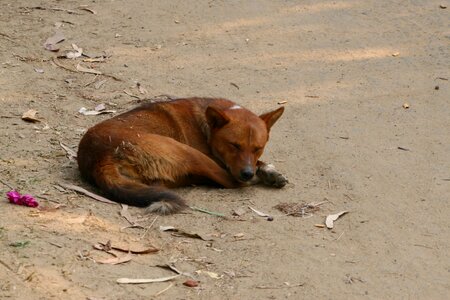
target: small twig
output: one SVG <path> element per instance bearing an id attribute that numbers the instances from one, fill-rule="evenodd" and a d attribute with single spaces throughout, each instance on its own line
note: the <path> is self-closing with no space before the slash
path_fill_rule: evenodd
<path id="1" fill-rule="evenodd" d="M 137 99 L 141 101 L 142 101 L 141 97 L 134 95 L 130 92 L 126 90 L 123 90 L 124 93 L 129 96 Z"/>
<path id="2" fill-rule="evenodd" d="M 160 295 L 170 289 L 173 285 L 173 283 L 170 283 L 170 285 L 162 290 L 155 294 L 154 297 L 156 297 Z"/>
<path id="3" fill-rule="evenodd" d="M 354 200 L 349 196 L 350 195 L 345 194 L 343 194 L 345 197 L 352 201 Z"/>
<path id="4" fill-rule="evenodd" d="M 53 242 L 47 242 L 50 244 L 59 248 L 63 248 L 64 247 L 60 245 Z"/>
<path id="5" fill-rule="evenodd" d="M 240 89 L 238 85 L 236 83 L 230 82 L 230 86 L 231 85 L 238 89 L 239 90 Z"/>
<path id="6" fill-rule="evenodd" d="M 8 183 L 1 179 L 0 178 L 0 182 L 11 189 L 12 190 L 14 190 L 14 187 Z"/>
<path id="7" fill-rule="evenodd" d="M 69 184 L 62 183 L 58 183 L 61 187 L 72 190 L 76 191 L 94 199 L 101 202 L 106 203 L 113 204 L 117 204 L 117 203 L 110 200 L 101 196 L 100 196 L 88 191 L 85 189 L 81 187 Z"/>
<path id="8" fill-rule="evenodd" d="M 156 216 L 149 226 L 146 229 L 140 238 L 141 239 L 143 239 L 147 233 L 151 228 L 154 224 L 155 222 L 158 218 L 158 216 Z"/>
<path id="9" fill-rule="evenodd" d="M 13 272 L 14 272 L 12 268 L 6 263 L 2 260 L 0 258 L 0 264 L 2 264 L 4 266 L 9 270 Z"/>
<path id="10" fill-rule="evenodd" d="M 420 244 L 414 244 L 414 246 L 422 247 L 425 248 L 430 249 L 434 249 L 432 247 Z"/>
<path id="11" fill-rule="evenodd" d="M 212 215 L 218 216 L 221 217 L 227 217 L 224 214 L 216 212 L 209 211 L 205 209 L 196 207 L 194 206 L 189 207 L 193 210 L 205 213 Z"/>
<path id="12" fill-rule="evenodd" d="M 305 285 L 305 283 L 300 283 L 298 284 L 291 285 L 279 286 L 264 286 L 266 285 L 255 286 L 255 288 L 262 289 L 281 289 L 285 288 L 300 287 Z"/>
<path id="13" fill-rule="evenodd" d="M 343 231 L 336 240 L 337 241 L 342 237 L 345 231 Z"/>

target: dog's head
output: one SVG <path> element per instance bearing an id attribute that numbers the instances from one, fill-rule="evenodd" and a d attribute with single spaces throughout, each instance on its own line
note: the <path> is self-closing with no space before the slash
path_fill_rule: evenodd
<path id="1" fill-rule="evenodd" d="M 278 109 L 258 116 L 248 110 L 236 105 L 226 109 L 220 109 L 213 106 L 209 106 L 206 111 L 206 117 L 210 130 L 209 143 L 213 153 L 227 168 L 234 178 L 240 182 L 247 182 L 251 180 L 256 172 L 256 163 L 262 154 L 269 137 L 269 132 L 274 123 L 278 120 L 284 111 L 284 106 Z"/>

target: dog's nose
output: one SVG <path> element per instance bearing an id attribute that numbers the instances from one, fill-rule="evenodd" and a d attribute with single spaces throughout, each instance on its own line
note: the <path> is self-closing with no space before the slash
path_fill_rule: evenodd
<path id="1" fill-rule="evenodd" d="M 244 181 L 249 181 L 254 176 L 254 172 L 252 168 L 250 167 L 246 167 L 240 171 L 240 179 Z"/>

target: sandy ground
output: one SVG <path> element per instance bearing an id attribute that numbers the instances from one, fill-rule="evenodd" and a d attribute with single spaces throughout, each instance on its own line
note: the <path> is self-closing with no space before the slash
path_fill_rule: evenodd
<path id="1" fill-rule="evenodd" d="M 18 299 L 220 299 L 358 299 L 445 299 L 450 292 L 449 224 L 450 206 L 450 88 L 450 30 L 448 1 L 358 1 L 354 0 L 334 1 L 143 1 L 17 1 L 4 2 L 0 11 L 0 180 L 0 247 L 0 298 Z M 233 191 L 200 187 L 186 188 L 178 191 L 193 205 L 226 214 L 226 218 L 195 212 L 157 218 L 136 207 L 128 210 L 143 228 L 130 228 L 117 205 L 104 204 L 56 185 L 62 181 L 95 190 L 80 180 L 75 162 L 69 160 L 60 142 L 75 150 L 84 130 L 111 115 L 85 116 L 77 112 L 82 107 L 92 109 L 101 102 L 118 113 L 134 107 L 140 99 L 163 94 L 182 96 L 220 96 L 234 100 L 258 113 L 277 108 L 282 100 L 287 111 L 275 126 L 264 159 L 274 163 L 291 181 L 283 190 L 252 187 Z M 142 248 L 152 245 L 161 249 L 157 254 L 133 254 L 130 262 L 114 265 L 98 263 L 114 256 L 92 248 L 95 243 L 109 241 L 114 245 L 124 244 Z M 189 275 L 182 275 L 170 282 L 135 285 L 117 284 L 117 278 L 157 278 L 171 276 L 176 273 L 155 266 L 170 262 L 200 282 L 197 288 L 183 286 Z M 323 203 L 318 211 L 300 217 L 286 216 L 273 207 L 282 202 Z M 41 209 L 11 205 L 6 200 L 7 185 L 37 197 Z M 87 53 L 107 55 L 103 62 L 82 62 L 86 57 L 58 60 L 56 65 L 52 59 L 70 49 L 73 42 Z M 66 37 L 58 54 L 44 49 L 43 43 L 59 29 Z M 214 239 L 207 241 L 159 231 L 160 226 L 173 226 Z M 336 222 L 333 230 L 316 227 L 329 214 L 344 210 L 350 211 Z M 39 124 L 20 120 L 23 112 L 35 108 Z M 112 76 L 74 72 L 78 63 Z M 248 205 L 275 216 L 270 223 L 248 209 Z M 238 217 L 231 213 L 241 207 L 245 213 Z M 80 4 L 95 11 L 81 10 Z"/>

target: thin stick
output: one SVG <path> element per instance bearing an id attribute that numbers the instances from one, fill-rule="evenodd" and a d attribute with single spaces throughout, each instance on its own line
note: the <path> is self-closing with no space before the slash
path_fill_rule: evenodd
<path id="1" fill-rule="evenodd" d="M 156 216 L 152 222 L 146 229 L 140 238 L 141 239 L 143 239 L 147 233 L 153 225 L 158 218 L 158 216 Z"/>
<path id="2" fill-rule="evenodd" d="M 216 212 L 209 211 L 205 209 L 196 207 L 194 206 L 189 207 L 193 210 L 205 213 L 212 215 L 218 216 L 221 217 L 227 217 L 224 214 Z"/>
<path id="3" fill-rule="evenodd" d="M 4 181 L 1 179 L 0 178 L 0 182 L 11 189 L 12 190 L 14 190 L 14 187 L 13 187 L 8 183 Z"/>
<path id="4" fill-rule="evenodd" d="M 345 231 L 343 231 L 336 240 L 337 241 L 342 237 Z"/>
<path id="5" fill-rule="evenodd" d="M 170 285 L 162 290 L 155 294 L 154 297 L 156 297 L 160 295 L 170 289 L 173 285 L 173 283 L 170 283 Z"/>
<path id="6" fill-rule="evenodd" d="M 90 192 L 83 188 L 78 186 L 62 183 L 58 183 L 61 187 L 72 190 L 76 191 L 92 198 L 98 201 L 105 203 L 114 204 L 118 204 L 108 199 Z"/>
<path id="7" fill-rule="evenodd" d="M 80 73 L 81 72 L 75 69 L 70 68 L 61 64 L 57 58 L 52 58 L 52 60 L 51 60 L 55 65 L 68 71 L 76 73 Z M 106 74 L 102 72 L 101 74 L 96 74 L 99 75 L 112 78 L 117 81 L 122 81 L 121 79 L 113 75 L 107 74 Z"/>

